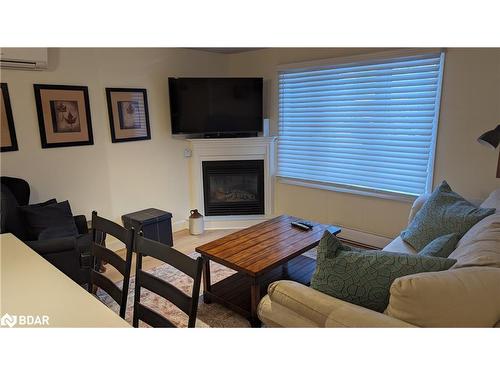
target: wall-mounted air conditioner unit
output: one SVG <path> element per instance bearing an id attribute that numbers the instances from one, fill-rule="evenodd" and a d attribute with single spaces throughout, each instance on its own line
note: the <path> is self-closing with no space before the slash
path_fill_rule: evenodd
<path id="1" fill-rule="evenodd" d="M 5 69 L 34 70 L 43 70 L 48 68 L 48 52 L 47 48 L 0 48 L 0 68 Z"/>

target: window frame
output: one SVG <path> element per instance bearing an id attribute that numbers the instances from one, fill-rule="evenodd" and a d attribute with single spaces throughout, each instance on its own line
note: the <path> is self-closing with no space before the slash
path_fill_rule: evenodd
<path id="1" fill-rule="evenodd" d="M 433 123 L 432 136 L 430 147 L 427 178 L 423 195 L 432 191 L 433 185 L 436 152 L 439 123 L 440 107 L 442 96 L 442 87 L 445 65 L 446 53 L 446 49 L 442 48 L 422 48 L 420 49 L 402 49 L 373 53 L 347 56 L 325 59 L 277 65 L 276 70 L 277 116 L 278 124 L 278 143 L 281 131 L 280 92 L 280 73 L 287 71 L 299 72 L 311 69 L 343 64 L 362 62 L 369 62 L 374 60 L 396 58 L 400 57 L 415 56 L 422 54 L 437 53 L 441 54 Z M 280 157 L 279 152 L 280 148 L 278 146 L 276 162 L 277 181 L 281 183 L 298 186 L 373 197 L 398 201 L 408 202 L 412 202 L 419 196 L 415 194 L 395 192 L 372 188 L 363 187 L 352 185 L 317 181 L 284 176 L 279 176 L 278 160 Z"/>

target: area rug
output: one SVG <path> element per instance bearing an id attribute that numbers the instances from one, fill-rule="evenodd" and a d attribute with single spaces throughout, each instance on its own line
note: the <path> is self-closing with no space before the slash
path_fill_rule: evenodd
<path id="1" fill-rule="evenodd" d="M 200 296 L 197 317 L 196 327 L 213 328 L 245 328 L 250 327 L 248 320 L 242 316 L 217 303 L 205 304 Z M 142 288 L 141 293 L 141 302 L 167 318 L 178 327 L 187 327 L 187 315 L 170 302 L 150 291 Z M 176 269 L 166 264 L 165 264 L 146 271 L 166 281 L 180 289 L 189 295 L 192 293 L 192 279 Z M 211 270 L 211 282 L 215 283 L 235 273 L 235 271 L 214 262 L 210 262 Z M 132 325 L 135 277 L 131 277 L 126 310 L 125 320 Z M 96 295 L 98 299 L 118 314 L 119 306 L 110 296 L 99 288 Z M 303 254 L 315 258 L 315 251 L 313 250 Z M 194 259 L 200 255 L 197 253 L 193 253 L 188 255 Z M 140 322 L 139 327 L 149 327 L 146 323 Z M 122 288 L 122 281 L 116 283 L 118 287 Z"/>

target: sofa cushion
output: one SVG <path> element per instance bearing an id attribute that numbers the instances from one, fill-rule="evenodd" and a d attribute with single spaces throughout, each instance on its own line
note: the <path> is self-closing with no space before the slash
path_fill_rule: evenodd
<path id="1" fill-rule="evenodd" d="M 435 239 L 425 246 L 419 253 L 419 255 L 440 257 L 447 258 L 454 250 L 460 238 L 457 233 L 446 234 Z"/>
<path id="2" fill-rule="evenodd" d="M 57 228 L 57 231 L 65 233 L 65 236 L 77 236 L 78 233 L 68 200 L 64 202 L 40 205 L 23 206 L 19 208 L 23 213 L 30 238 L 34 240 L 39 239 L 39 236 L 45 231 L 51 228 Z M 53 235 L 49 234 L 47 235 L 43 234 L 42 237 L 53 238 Z"/>
<path id="3" fill-rule="evenodd" d="M 445 180 L 441 185 L 437 187 L 422 207 L 416 214 L 409 226 L 401 234 L 401 238 L 412 246 L 415 250 L 420 251 L 429 243 L 436 238 L 449 233 L 457 233 L 461 238 L 471 227 L 484 218 L 494 213 L 495 209 L 485 208 L 478 208 L 451 190 L 451 189 Z"/>
<path id="4" fill-rule="evenodd" d="M 408 224 L 410 224 L 413 219 L 418 212 L 429 198 L 431 194 L 427 193 L 429 194 L 423 194 L 417 197 L 415 201 L 414 201 L 410 210 L 409 216 L 408 219 Z"/>
<path id="5" fill-rule="evenodd" d="M 62 224 L 64 225 L 55 226 L 43 229 L 39 234 L 38 236 L 38 240 L 51 239 L 55 238 L 68 237 L 75 236 L 75 234 L 74 229 L 72 225 Z"/>
<path id="6" fill-rule="evenodd" d="M 42 207 L 56 203 L 57 203 L 57 200 L 54 198 L 48 200 L 47 201 L 33 204 L 32 204 L 25 206 L 19 206 L 22 207 L 29 207 L 33 208 Z"/>
<path id="7" fill-rule="evenodd" d="M 396 237 L 396 238 L 383 248 L 383 251 L 409 254 L 413 255 L 417 254 L 417 251 L 412 247 L 408 243 L 404 242 L 400 236 Z"/>
<path id="8" fill-rule="evenodd" d="M 385 313 L 390 316 L 421 327 L 494 327 L 500 320 L 500 298 L 494 298 L 500 295 L 500 269 L 485 267 L 471 267 L 460 269 L 454 269 L 443 272 L 437 272 L 423 273 L 401 277 L 395 280 L 390 289 L 390 301 Z"/>
<path id="9" fill-rule="evenodd" d="M 268 295 L 261 300 L 258 307 L 258 315 L 261 321 L 268 326 L 277 327 L 412 327 L 407 323 L 396 319 L 332 297 L 296 282 L 288 280 L 281 280 L 270 284 L 268 288 Z"/>
<path id="10" fill-rule="evenodd" d="M 482 220 L 469 230 L 461 239 L 458 243 L 456 249 L 448 256 L 458 261 L 453 267 L 454 268 L 477 266 L 487 266 L 500 268 L 500 213 L 492 215 Z"/>
<path id="11" fill-rule="evenodd" d="M 496 209 L 496 213 L 500 213 L 500 189 L 496 189 L 498 190 L 493 191 L 488 197 L 480 206 L 480 207 L 485 208 L 494 208 Z"/>
<path id="12" fill-rule="evenodd" d="M 1 212 L 1 233 L 13 233 L 17 237 L 22 240 L 27 240 L 27 235 L 26 231 L 21 214 L 18 210 L 18 203 L 13 193 L 6 185 L 2 184 L 1 187 L 1 202 L 0 206 Z"/>
<path id="13" fill-rule="evenodd" d="M 381 312 L 385 309 L 389 300 L 389 287 L 395 279 L 402 276 L 415 273 L 446 270 L 450 268 L 456 261 L 451 259 L 432 257 L 419 256 L 381 251 L 352 251 L 348 248 L 346 249 L 334 235 L 326 231 L 317 248 L 317 266 L 311 281 L 311 287 L 319 291 L 348 302 Z"/>

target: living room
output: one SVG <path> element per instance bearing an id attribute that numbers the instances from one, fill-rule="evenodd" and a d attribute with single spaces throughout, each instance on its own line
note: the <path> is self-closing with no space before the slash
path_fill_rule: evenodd
<path id="1" fill-rule="evenodd" d="M 459 328 L 500 328 L 500 49 L 497 30 L 474 45 L 453 26 L 457 39 L 409 33 L 406 41 L 387 39 L 368 41 L 369 26 L 357 39 L 332 41 L 327 33 L 308 43 L 279 39 L 267 42 L 269 35 L 241 35 L 241 43 L 219 39 L 225 32 L 218 26 L 203 39 L 197 32 L 167 43 L 161 34 L 142 44 L 136 39 L 86 39 L 73 43 L 49 33 L 37 41 L 26 36 L 1 41 L 1 172 L 2 204 L 0 314 L 2 328 L 66 328 L 62 330 L 36 330 L 72 335 L 73 328 L 97 328 L 109 340 L 129 339 L 128 330 L 161 344 L 165 336 L 150 327 L 233 328 L 195 331 L 203 343 L 248 337 L 254 346 L 275 339 L 285 348 L 292 334 L 311 341 L 320 337 L 314 330 L 279 330 L 273 328 L 358 328 L 362 330 L 325 330 L 354 344 L 361 339 L 375 346 L 383 332 L 409 341 L 413 334 L 398 327 L 455 328 L 426 331 L 437 340 L 464 334 Z M 191 340 L 177 333 L 168 350 L 191 345 Z M 469 330 L 471 339 L 484 340 L 480 330 Z M 11 330 L 3 329 L 10 338 L 19 340 Z M 488 35 L 489 25 L 477 26 Z"/>

